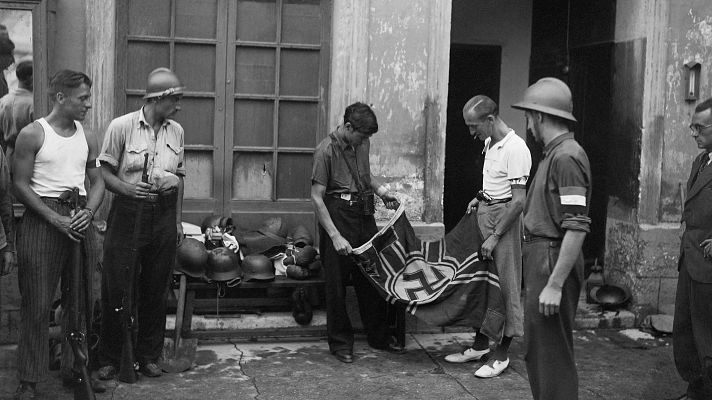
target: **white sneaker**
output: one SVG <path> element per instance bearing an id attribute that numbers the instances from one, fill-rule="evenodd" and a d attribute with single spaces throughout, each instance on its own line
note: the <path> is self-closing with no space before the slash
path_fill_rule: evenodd
<path id="1" fill-rule="evenodd" d="M 477 378 L 490 378 L 495 377 L 499 375 L 508 367 L 509 363 L 509 359 L 508 358 L 504 361 L 493 359 L 491 360 L 478 369 L 474 374 Z"/>
<path id="2" fill-rule="evenodd" d="M 489 353 L 490 349 L 480 350 L 476 350 L 472 348 L 468 348 L 460 353 L 450 354 L 445 357 L 445 361 L 452 363 L 463 363 L 473 361 L 477 361 L 481 359 L 485 355 Z"/>

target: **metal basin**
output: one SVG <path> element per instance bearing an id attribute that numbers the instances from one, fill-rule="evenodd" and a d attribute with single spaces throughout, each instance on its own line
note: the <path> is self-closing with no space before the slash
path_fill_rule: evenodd
<path id="1" fill-rule="evenodd" d="M 624 305 L 630 298 L 630 293 L 627 288 L 611 284 L 606 284 L 602 286 L 592 288 L 589 295 L 599 304 L 605 308 L 612 309 L 618 308 Z"/>

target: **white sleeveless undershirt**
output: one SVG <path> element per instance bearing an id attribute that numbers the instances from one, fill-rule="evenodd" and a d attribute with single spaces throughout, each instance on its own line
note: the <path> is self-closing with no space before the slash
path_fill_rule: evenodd
<path id="1" fill-rule="evenodd" d="M 35 158 L 34 169 L 30 183 L 31 189 L 41 197 L 58 197 L 67 190 L 78 187 L 81 195 L 86 195 L 86 190 L 84 185 L 86 166 L 89 150 L 82 125 L 78 121 L 74 121 L 76 129 L 75 133 L 69 137 L 63 137 L 57 134 L 44 118 L 37 119 L 44 131 L 44 141 Z"/>

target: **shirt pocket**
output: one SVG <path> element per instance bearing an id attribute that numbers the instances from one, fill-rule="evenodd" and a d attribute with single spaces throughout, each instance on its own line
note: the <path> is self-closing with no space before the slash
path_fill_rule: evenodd
<path id="1" fill-rule="evenodd" d="M 147 144 L 143 143 L 135 143 L 127 145 L 125 155 L 125 168 L 127 172 L 142 171 L 144 166 L 145 160 L 145 155 L 147 154 L 148 148 Z"/>
<path id="2" fill-rule="evenodd" d="M 163 166 L 165 171 L 175 173 L 178 167 L 180 161 L 180 157 L 185 147 L 180 146 L 176 143 L 168 142 L 166 143 L 165 162 Z"/>

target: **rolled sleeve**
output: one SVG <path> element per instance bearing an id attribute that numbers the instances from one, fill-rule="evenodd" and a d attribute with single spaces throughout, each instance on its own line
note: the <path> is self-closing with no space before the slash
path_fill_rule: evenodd
<path id="1" fill-rule="evenodd" d="M 588 217 L 590 205 L 590 178 L 585 162 L 587 158 L 575 155 L 566 155 L 557 159 L 555 167 L 557 171 L 556 177 L 557 177 L 556 185 L 558 189 L 559 198 L 562 214 L 561 228 L 567 230 L 574 230 L 590 232 L 591 218 Z"/>
<path id="2" fill-rule="evenodd" d="M 313 162 L 313 166 L 311 180 L 312 184 L 317 183 L 326 187 L 329 181 L 329 177 L 330 173 L 329 168 L 330 163 L 328 161 L 326 152 L 325 147 L 321 146 L 317 148 L 314 154 Z"/>
<path id="3" fill-rule="evenodd" d="M 517 145 L 511 146 L 510 153 L 507 158 L 507 179 L 511 181 L 516 181 L 515 184 L 520 184 L 525 185 L 530 173 L 532 164 L 531 155 L 524 141 L 511 141 Z"/>
<path id="4" fill-rule="evenodd" d="M 122 153 L 123 155 L 126 134 L 115 119 L 114 121 L 112 121 L 107 129 L 102 146 L 101 152 L 98 158 L 99 162 L 110 164 L 114 169 L 118 169 Z"/>

